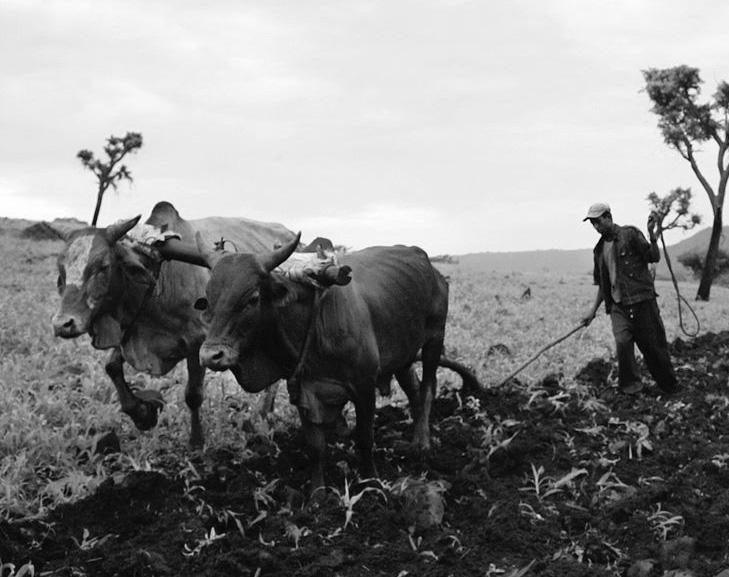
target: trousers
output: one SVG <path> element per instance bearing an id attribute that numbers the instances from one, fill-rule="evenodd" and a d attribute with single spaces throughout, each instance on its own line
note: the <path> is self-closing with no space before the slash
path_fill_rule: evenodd
<path id="1" fill-rule="evenodd" d="M 661 390 L 665 392 L 674 392 L 677 388 L 677 382 L 669 353 L 665 330 L 656 300 L 652 299 L 625 306 L 615 303 L 611 308 L 611 318 L 613 333 L 615 338 L 619 372 L 618 376 L 619 386 L 623 388 L 641 381 L 635 357 L 635 348 L 636 344 L 643 355 L 647 368 Z"/>

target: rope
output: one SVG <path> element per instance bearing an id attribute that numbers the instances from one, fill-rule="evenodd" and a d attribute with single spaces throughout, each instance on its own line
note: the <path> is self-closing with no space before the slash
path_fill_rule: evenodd
<path id="1" fill-rule="evenodd" d="M 305 337 L 304 342 L 299 353 L 299 357 L 295 368 L 289 380 L 298 385 L 303 375 L 308 354 L 315 331 L 317 317 L 319 312 L 322 299 L 328 288 L 321 288 L 315 287 L 314 300 L 308 328 Z"/>
<path id="2" fill-rule="evenodd" d="M 677 301 L 679 320 L 679 325 L 683 333 L 687 336 L 691 338 L 698 336 L 701 328 L 699 319 L 696 313 L 689 303 L 680 293 L 678 283 L 675 275 L 672 266 L 663 235 L 663 229 L 659 227 L 659 234 L 665 258 L 677 296 Z M 696 331 L 691 333 L 685 329 L 683 318 L 682 303 L 685 304 L 693 316 L 696 322 Z"/>
<path id="3" fill-rule="evenodd" d="M 226 239 L 222 236 L 219 241 L 214 241 L 214 251 L 224 251 L 226 243 L 232 244 L 236 253 L 239 252 L 238 248 L 235 242 L 229 239 Z"/>

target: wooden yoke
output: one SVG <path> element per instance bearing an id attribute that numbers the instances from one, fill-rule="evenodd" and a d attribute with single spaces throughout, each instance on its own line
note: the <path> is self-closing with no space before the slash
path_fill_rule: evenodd
<path id="1" fill-rule="evenodd" d="M 324 287 L 337 285 L 342 286 L 350 284 L 352 268 L 347 265 L 337 265 L 333 255 L 318 255 L 314 253 L 293 253 L 289 258 L 278 266 L 276 270 L 294 281 Z M 158 250 L 162 258 L 166 260 L 176 260 L 209 268 L 213 267 L 218 258 L 211 259 L 209 255 L 215 255 L 219 258 L 225 251 L 210 251 L 206 253 L 201 250 L 202 241 L 198 238 L 198 246 L 191 245 L 177 238 L 173 237 L 161 242 L 154 242 L 154 248 Z"/>
<path id="2" fill-rule="evenodd" d="M 336 285 L 343 286 L 347 285 L 352 279 L 351 274 L 352 270 L 350 266 L 346 265 L 329 265 L 321 271 L 321 272 L 317 277 L 318 282 L 324 286 Z"/>
<path id="3" fill-rule="evenodd" d="M 197 247 L 184 242 L 178 238 L 172 237 L 162 242 L 158 242 L 154 244 L 154 248 L 156 248 L 164 260 L 174 260 L 209 268 L 209 265 L 203 255 L 201 255 Z"/>
<path id="4" fill-rule="evenodd" d="M 294 281 L 324 287 L 336 285 L 343 286 L 352 281 L 351 275 L 352 269 L 347 265 L 338 265 L 333 255 L 321 257 L 313 253 L 293 253 L 287 260 L 280 264 L 276 271 Z"/>

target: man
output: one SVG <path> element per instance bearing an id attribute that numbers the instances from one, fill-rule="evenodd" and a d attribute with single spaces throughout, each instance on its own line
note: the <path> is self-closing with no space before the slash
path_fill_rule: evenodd
<path id="1" fill-rule="evenodd" d="M 644 357 L 648 369 L 663 393 L 668 394 L 677 392 L 678 386 L 670 358 L 664 327 L 657 304 L 653 280 L 647 264 L 658 262 L 660 258 L 656 235 L 657 222 L 649 216 L 647 227 L 650 244 L 637 227 L 614 224 L 609 204 L 597 203 L 592 205 L 583 221 L 589 220 L 601 237 L 594 248 L 594 282 L 598 288 L 595 302 L 582 321 L 586 327 L 592 322 L 600 305 L 604 300 L 606 311 L 610 316 L 616 344 L 619 372 L 618 378 L 620 391 L 630 394 L 639 393 L 643 388 L 635 357 L 634 345 L 637 344 Z"/>

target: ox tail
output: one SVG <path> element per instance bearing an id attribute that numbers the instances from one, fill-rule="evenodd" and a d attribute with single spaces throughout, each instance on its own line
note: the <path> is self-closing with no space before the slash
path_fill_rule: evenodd
<path id="1" fill-rule="evenodd" d="M 456 372 L 462 378 L 462 391 L 466 394 L 472 394 L 483 391 L 486 388 L 481 384 L 472 368 L 469 367 L 462 363 L 455 361 L 444 356 L 440 356 L 439 366 Z M 415 361 L 422 362 L 421 354 L 419 352 Z"/>
<path id="2" fill-rule="evenodd" d="M 459 374 L 462 380 L 462 391 L 466 394 L 473 394 L 484 390 L 484 388 L 471 368 L 459 362 L 449 359 L 442 355 L 439 361 L 439 366 L 449 369 Z"/>

